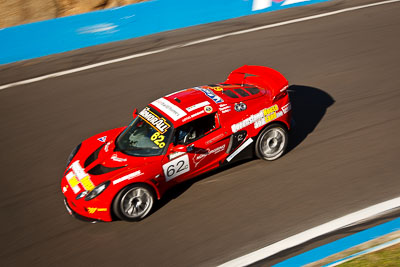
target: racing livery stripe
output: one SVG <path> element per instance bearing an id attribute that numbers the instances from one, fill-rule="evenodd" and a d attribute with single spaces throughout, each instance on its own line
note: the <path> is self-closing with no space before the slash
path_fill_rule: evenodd
<path id="1" fill-rule="evenodd" d="M 254 141 L 252 140 L 254 139 L 250 138 L 247 140 L 237 149 L 225 160 L 229 162 L 233 159 L 233 158 L 249 145 Z"/>

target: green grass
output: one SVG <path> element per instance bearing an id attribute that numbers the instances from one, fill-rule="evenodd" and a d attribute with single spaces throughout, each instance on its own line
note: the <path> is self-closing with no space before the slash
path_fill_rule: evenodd
<path id="1" fill-rule="evenodd" d="M 400 244 L 396 244 L 387 248 L 365 255 L 345 263 L 338 265 L 341 267 L 377 267 L 375 266 L 384 267 L 400 267 Z"/>

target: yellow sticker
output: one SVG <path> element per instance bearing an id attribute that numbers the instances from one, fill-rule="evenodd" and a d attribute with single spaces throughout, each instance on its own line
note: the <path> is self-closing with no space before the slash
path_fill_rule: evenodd
<path id="1" fill-rule="evenodd" d="M 93 208 L 89 207 L 88 210 L 89 213 L 92 214 L 97 210 L 97 208 Z"/>
<path id="2" fill-rule="evenodd" d="M 79 184 L 79 182 L 75 176 L 70 179 L 68 181 L 72 188 L 73 187 L 74 187 Z"/>
<path id="3" fill-rule="evenodd" d="M 266 109 L 264 109 L 264 114 L 267 115 L 274 112 L 278 111 L 278 109 L 279 109 L 277 105 L 276 104 Z"/>
<path id="4" fill-rule="evenodd" d="M 84 177 L 81 181 L 82 184 L 85 189 L 86 190 L 90 191 L 94 189 L 95 186 L 94 185 L 90 179 L 89 176 L 85 176 L 87 177 Z"/>
<path id="5" fill-rule="evenodd" d="M 209 87 L 215 91 L 223 91 L 223 88 L 221 87 Z"/>
<path id="6" fill-rule="evenodd" d="M 165 136 L 162 135 L 158 132 L 157 132 L 153 134 L 150 139 L 160 148 L 163 148 L 165 146 L 165 142 L 161 142 L 165 139 Z"/>
<path id="7" fill-rule="evenodd" d="M 276 119 L 277 117 L 277 116 L 276 112 L 273 113 L 265 116 L 265 120 L 267 123 L 271 121 Z"/>
<path id="8" fill-rule="evenodd" d="M 107 208 L 102 208 L 90 207 L 88 208 L 87 208 L 89 213 L 92 214 L 93 214 L 97 211 L 101 212 L 102 211 L 107 211 Z"/>

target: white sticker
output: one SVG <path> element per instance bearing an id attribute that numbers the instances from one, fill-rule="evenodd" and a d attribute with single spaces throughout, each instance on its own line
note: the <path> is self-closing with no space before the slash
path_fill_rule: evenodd
<path id="1" fill-rule="evenodd" d="M 195 117 L 200 115 L 206 112 L 204 110 L 200 110 L 202 111 L 199 111 L 195 113 L 192 113 L 194 114 L 188 116 L 183 119 L 182 118 L 182 122 L 184 122 Z"/>
<path id="2" fill-rule="evenodd" d="M 66 176 L 66 178 L 73 191 L 75 194 L 79 193 L 80 189 L 81 190 L 79 186 L 79 182 L 73 172 L 69 172 Z"/>
<path id="3" fill-rule="evenodd" d="M 177 106 L 173 104 L 169 101 L 163 98 L 161 98 L 157 100 L 150 103 L 165 113 L 169 116 L 175 121 L 187 115 L 188 114 Z"/>
<path id="4" fill-rule="evenodd" d="M 134 172 L 119 178 L 113 181 L 113 183 L 114 185 L 123 181 L 132 179 L 139 176 L 143 174 L 140 170 Z"/>
<path id="5" fill-rule="evenodd" d="M 225 160 L 229 162 L 233 159 L 233 158 L 249 145 L 254 141 L 252 140 L 254 139 L 250 138 L 247 140 L 238 148 Z"/>
<path id="6" fill-rule="evenodd" d="M 269 107 L 262 110 L 255 114 L 254 114 L 247 118 L 242 121 L 232 125 L 231 128 L 234 133 L 254 123 L 254 128 L 258 128 L 273 120 L 277 118 L 276 113 L 277 110 L 278 112 L 278 105 L 274 105 Z"/>
<path id="7" fill-rule="evenodd" d="M 197 109 L 205 106 L 209 105 L 211 104 L 207 101 L 205 101 L 194 105 L 187 108 L 185 109 L 189 112 L 190 112 Z"/>
<path id="8" fill-rule="evenodd" d="M 85 171 L 81 166 L 79 163 L 79 159 L 78 161 L 75 161 L 72 165 L 71 163 L 71 167 L 73 171 L 79 180 L 81 180 L 87 176 L 89 175 L 85 172 Z"/>
<path id="9" fill-rule="evenodd" d="M 163 165 L 163 169 L 165 177 L 167 182 L 189 171 L 190 171 L 190 167 L 188 155 L 187 154 L 183 156 L 173 160 Z"/>
<path id="10" fill-rule="evenodd" d="M 114 153 L 111 157 L 112 160 L 119 162 L 125 162 L 128 160 L 125 158 L 120 158 L 115 154 Z"/>
<path id="11" fill-rule="evenodd" d="M 289 103 L 287 104 L 281 108 L 284 114 L 285 114 L 291 110 L 291 104 Z"/>

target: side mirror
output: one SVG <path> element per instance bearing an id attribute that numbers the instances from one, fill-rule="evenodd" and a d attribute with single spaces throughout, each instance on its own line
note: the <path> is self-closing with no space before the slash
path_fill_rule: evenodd
<path id="1" fill-rule="evenodd" d="M 186 152 L 187 150 L 186 146 L 184 145 L 177 145 L 173 147 L 172 150 L 176 152 Z"/>
<path id="2" fill-rule="evenodd" d="M 138 114 L 136 107 L 133 111 L 133 118 L 135 118 L 139 115 Z"/>

